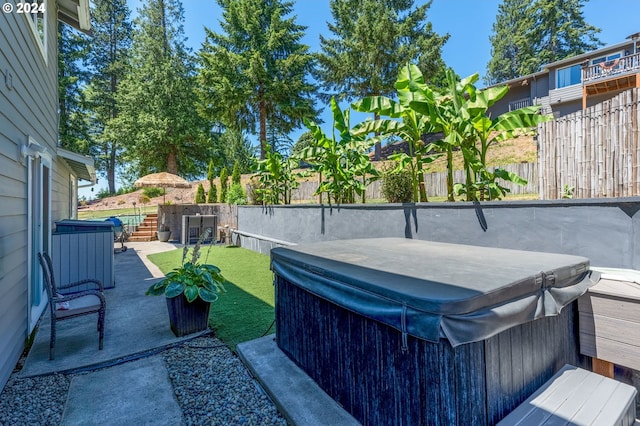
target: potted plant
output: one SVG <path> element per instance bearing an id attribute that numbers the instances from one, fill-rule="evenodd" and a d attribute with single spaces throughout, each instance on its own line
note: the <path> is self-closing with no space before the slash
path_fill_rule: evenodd
<path id="1" fill-rule="evenodd" d="M 208 228 L 203 233 L 192 250 L 190 261 L 185 262 L 189 252 L 189 246 L 184 247 L 182 261 L 182 265 L 168 273 L 164 279 L 150 286 L 146 292 L 147 295 L 165 295 L 168 309 L 171 330 L 178 337 L 208 329 L 208 321 L 210 304 L 216 301 L 219 293 L 225 291 L 224 286 L 226 280 L 217 266 L 210 264 L 198 262 L 201 243 L 209 236 L 212 229 Z"/>
<path id="2" fill-rule="evenodd" d="M 157 234 L 158 240 L 162 242 L 166 242 L 169 240 L 171 233 L 170 229 L 167 225 L 163 224 L 162 224 L 158 226 Z"/>

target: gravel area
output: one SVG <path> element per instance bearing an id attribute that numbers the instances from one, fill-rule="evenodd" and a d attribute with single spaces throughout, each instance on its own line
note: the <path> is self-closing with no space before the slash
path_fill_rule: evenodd
<path id="1" fill-rule="evenodd" d="M 162 356 L 174 389 L 174 394 L 183 412 L 185 425 L 286 425 L 286 421 L 279 413 L 270 399 L 252 377 L 239 358 L 234 354 L 218 339 L 211 337 L 200 337 L 173 348 L 163 351 Z M 72 376 L 57 374 L 25 379 L 19 378 L 17 369 L 8 381 L 0 395 L 0 426 L 38 425 L 56 425 L 60 423 Z"/>

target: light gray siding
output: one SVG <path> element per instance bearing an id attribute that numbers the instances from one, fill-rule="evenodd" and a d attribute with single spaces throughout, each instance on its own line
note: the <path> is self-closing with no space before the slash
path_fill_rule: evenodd
<path id="1" fill-rule="evenodd" d="M 577 84 L 558 89 L 554 89 L 549 91 L 550 102 L 552 106 L 557 103 L 564 103 L 568 102 L 582 99 L 582 91 L 583 89 L 581 84 Z"/>
<path id="2" fill-rule="evenodd" d="M 20 147 L 29 143 L 29 136 L 46 148 L 53 159 L 51 165 L 51 221 L 68 217 L 69 171 L 55 156 L 58 134 L 57 99 L 57 34 L 56 1 L 46 0 L 46 60 L 37 44 L 37 39 L 25 15 L 14 13 L 0 13 L 0 278 L 0 389 L 4 386 L 23 349 L 28 332 L 28 214 L 27 162 L 20 155 Z"/>

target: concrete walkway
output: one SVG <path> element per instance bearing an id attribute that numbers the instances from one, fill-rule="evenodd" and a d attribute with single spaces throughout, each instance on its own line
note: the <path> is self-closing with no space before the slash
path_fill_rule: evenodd
<path id="1" fill-rule="evenodd" d="M 28 377 L 59 372 L 80 372 L 86 370 L 88 374 L 77 374 L 73 376 L 62 420 L 62 425 L 152 425 L 174 425 L 183 423 L 182 412 L 173 395 L 173 389 L 166 370 L 159 356 L 149 356 L 159 350 L 199 336 L 193 335 L 183 338 L 176 338 L 170 330 L 165 298 L 144 296 L 146 289 L 163 274 L 145 257 L 149 254 L 175 249 L 173 244 L 154 242 L 127 243 L 128 251 L 115 253 L 115 288 L 106 290 L 107 308 L 105 331 L 104 350 L 98 350 L 98 337 L 95 320 L 86 316 L 57 323 L 57 331 L 55 360 L 48 360 L 50 323 L 47 313 L 42 319 L 33 344 L 20 375 Z M 158 408 L 162 408 L 162 417 L 158 417 Z"/>

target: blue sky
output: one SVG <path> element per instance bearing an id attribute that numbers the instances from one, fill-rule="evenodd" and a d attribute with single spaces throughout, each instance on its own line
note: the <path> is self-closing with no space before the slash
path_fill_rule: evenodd
<path id="1" fill-rule="evenodd" d="M 452 66 L 458 75 L 464 77 L 477 72 L 483 77 L 490 54 L 490 45 L 489 38 L 498 8 L 502 0 L 433 0 L 427 16 L 437 34 L 450 33 L 450 38 L 443 48 L 443 57 L 448 66 Z M 589 0 L 584 7 L 584 15 L 587 22 L 602 29 L 599 38 L 606 44 L 614 44 L 622 41 L 629 35 L 640 31 L 640 0 Z M 196 52 L 205 38 L 204 26 L 218 32 L 220 28 L 221 11 L 215 0 L 182 0 L 185 11 L 184 29 L 188 39 L 187 44 Z M 330 36 L 326 23 L 332 19 L 329 7 L 329 0 L 296 0 L 294 10 L 297 23 L 308 27 L 303 42 L 310 46 L 311 51 L 319 51 L 319 34 Z M 134 12 L 141 5 L 141 0 L 129 0 L 128 4 Z M 328 133 L 330 126 L 330 120 L 326 107 L 323 116 L 326 123 L 323 127 Z M 290 135 L 295 142 L 304 129 L 300 129 Z M 357 115 L 352 114 L 352 125 L 363 119 Z M 424 2 L 418 0 L 419 5 Z"/>

